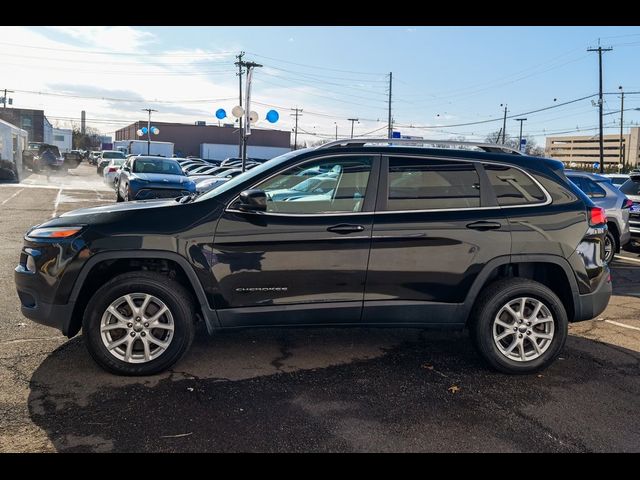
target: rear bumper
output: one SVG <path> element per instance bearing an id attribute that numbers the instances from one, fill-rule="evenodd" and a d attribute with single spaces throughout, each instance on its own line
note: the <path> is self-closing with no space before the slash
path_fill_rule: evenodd
<path id="1" fill-rule="evenodd" d="M 578 300 L 575 306 L 575 313 L 573 321 L 576 322 L 593 319 L 605 310 L 612 295 L 612 287 L 611 278 L 608 270 L 602 277 L 600 282 L 594 291 L 588 294 L 578 295 Z"/>

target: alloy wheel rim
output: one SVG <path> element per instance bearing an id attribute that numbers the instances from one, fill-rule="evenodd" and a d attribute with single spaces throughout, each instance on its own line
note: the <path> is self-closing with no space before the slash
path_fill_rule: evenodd
<path id="1" fill-rule="evenodd" d="M 605 252 L 605 262 L 608 263 L 612 260 L 613 256 L 613 246 L 612 241 L 609 235 L 608 234 L 605 238 L 604 248 Z"/>
<path id="2" fill-rule="evenodd" d="M 502 306 L 494 318 L 493 325 L 493 340 L 500 353 L 511 360 L 522 362 L 532 361 L 544 354 L 551 344 L 554 337 L 555 325 L 553 316 L 549 308 L 540 300 L 529 297 L 521 297 L 511 300 Z"/>
<path id="3" fill-rule="evenodd" d="M 131 293 L 122 296 L 111 302 L 103 314 L 100 324 L 100 332 L 102 341 L 108 352 L 116 358 L 127 363 L 146 363 L 156 359 L 166 351 L 173 340 L 175 324 L 170 310 L 165 303 L 156 296 L 146 293 Z"/>

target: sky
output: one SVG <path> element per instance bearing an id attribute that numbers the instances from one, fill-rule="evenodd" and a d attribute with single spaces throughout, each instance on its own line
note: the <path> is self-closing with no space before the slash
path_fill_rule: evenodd
<path id="1" fill-rule="evenodd" d="M 386 136 L 388 108 L 389 73 L 393 72 L 392 109 L 395 131 L 427 138 L 456 138 L 463 135 L 470 140 L 482 140 L 501 129 L 505 103 L 508 111 L 507 134 L 518 136 L 519 123 L 514 118 L 527 117 L 522 130 L 543 146 L 546 134 L 597 134 L 598 119 L 597 96 L 574 101 L 598 93 L 598 55 L 586 49 L 600 45 L 614 49 L 603 54 L 604 92 L 605 133 L 619 132 L 620 86 L 625 90 L 624 129 L 640 121 L 640 27 L 422 27 L 418 26 L 358 27 L 40 27 L 3 27 L 0 31 L 0 89 L 12 89 L 13 107 L 42 109 L 53 124 L 65 129 L 79 124 L 80 112 L 85 109 L 89 125 L 106 135 L 147 115 L 142 108 L 154 108 L 153 119 L 160 121 L 218 124 L 215 112 L 222 107 L 230 117 L 232 108 L 238 104 L 238 81 L 235 55 L 244 50 L 244 60 L 262 64 L 253 73 L 252 108 L 259 116 L 255 128 L 291 130 L 294 124 L 293 108 L 300 108 L 299 139 L 309 141 L 332 138 L 337 131 L 340 139 L 351 135 L 351 118 L 358 118 L 353 135 Z M 272 124 L 264 119 L 270 109 L 278 111 L 280 120 Z"/>

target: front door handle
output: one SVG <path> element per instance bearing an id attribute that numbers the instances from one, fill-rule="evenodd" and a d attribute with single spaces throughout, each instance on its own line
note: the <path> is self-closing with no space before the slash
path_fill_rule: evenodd
<path id="1" fill-rule="evenodd" d="M 328 231 L 341 234 L 345 234 L 357 232 L 361 232 L 364 230 L 364 226 L 360 225 L 344 224 L 341 224 L 333 226 L 327 228 L 327 232 Z"/>
<path id="2" fill-rule="evenodd" d="M 467 228 L 472 229 L 483 231 L 490 230 L 495 230 L 501 228 L 501 223 L 497 222 L 483 221 L 478 221 L 466 225 Z"/>

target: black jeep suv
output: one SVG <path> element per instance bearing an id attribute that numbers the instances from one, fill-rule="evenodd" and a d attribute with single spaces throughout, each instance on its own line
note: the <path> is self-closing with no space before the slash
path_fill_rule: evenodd
<path id="1" fill-rule="evenodd" d="M 491 367 L 507 373 L 530 373 L 548 366 L 560 352 L 567 337 L 568 322 L 590 319 L 604 310 L 612 293 L 609 269 L 603 261 L 606 218 L 603 211 L 566 178 L 560 161 L 521 155 L 497 145 L 463 145 L 464 149 L 411 147 L 385 139 L 336 142 L 312 149 L 290 152 L 247 171 L 203 195 L 164 200 L 131 202 L 72 211 L 28 230 L 15 277 L 24 316 L 59 329 L 70 338 L 82 329 L 89 352 L 103 368 L 118 374 L 147 375 L 167 369 L 181 357 L 192 343 L 195 321 L 204 321 L 209 334 L 228 328 L 298 325 L 468 328 L 478 351 Z"/>

